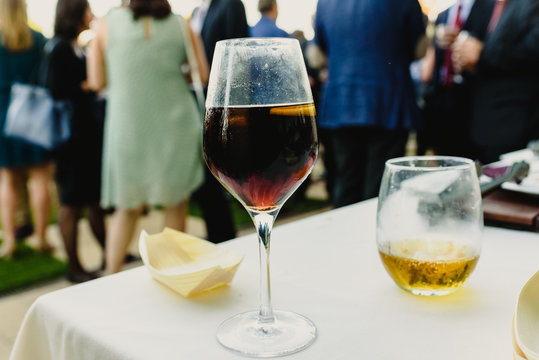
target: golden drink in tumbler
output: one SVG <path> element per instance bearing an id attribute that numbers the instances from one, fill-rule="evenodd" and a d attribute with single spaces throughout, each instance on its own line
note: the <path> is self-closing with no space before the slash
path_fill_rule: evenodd
<path id="1" fill-rule="evenodd" d="M 418 294 L 435 292 L 439 295 L 452 292 L 459 288 L 473 271 L 479 259 L 479 255 L 474 255 L 472 250 L 463 245 L 459 245 L 449 242 L 429 242 L 424 239 L 413 239 L 394 243 L 392 247 L 392 255 L 379 251 L 383 263 L 387 271 L 398 286 L 404 289 Z"/>
<path id="2" fill-rule="evenodd" d="M 483 216 L 480 187 L 474 162 L 469 159 L 445 156 L 420 156 L 391 159 L 386 162 L 378 200 L 376 242 L 383 265 L 392 279 L 399 287 L 416 295 L 446 295 L 461 287 L 473 271 L 479 259 L 483 226 Z"/>

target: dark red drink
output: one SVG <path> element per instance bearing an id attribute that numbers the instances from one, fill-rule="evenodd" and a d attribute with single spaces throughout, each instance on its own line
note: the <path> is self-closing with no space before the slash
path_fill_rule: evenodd
<path id="1" fill-rule="evenodd" d="M 211 171 L 226 188 L 249 208 L 259 211 L 270 210 L 283 204 L 310 172 L 317 156 L 318 146 L 316 130 L 314 104 L 297 105 L 214 108 L 207 109 L 204 124 L 204 152 L 206 161 Z"/>

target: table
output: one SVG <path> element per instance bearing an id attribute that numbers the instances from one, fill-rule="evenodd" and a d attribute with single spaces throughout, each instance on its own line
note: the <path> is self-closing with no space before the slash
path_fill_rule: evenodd
<path id="1" fill-rule="evenodd" d="M 375 238 L 376 199 L 324 213 L 274 228 L 271 260 L 273 304 L 275 308 L 296 311 L 305 315 L 315 322 L 319 330 L 318 337 L 310 348 L 286 358 L 315 360 L 356 359 L 394 360 L 399 359 L 490 359 L 512 359 L 511 334 L 511 321 L 521 287 L 539 268 L 539 235 L 535 233 L 487 227 L 484 233 L 483 250 L 477 268 L 463 288 L 447 297 L 417 297 L 399 289 L 386 273 L 377 253 Z M 29 310 L 21 327 L 11 355 L 11 360 L 116 359 L 237 359 L 241 357 L 222 348 L 215 339 L 215 329 L 226 317 L 258 307 L 258 246 L 254 234 L 222 243 L 222 246 L 244 252 L 246 256 L 230 286 L 189 299 L 183 298 L 151 279 L 147 270 L 141 267 L 47 294 L 37 299 Z"/>

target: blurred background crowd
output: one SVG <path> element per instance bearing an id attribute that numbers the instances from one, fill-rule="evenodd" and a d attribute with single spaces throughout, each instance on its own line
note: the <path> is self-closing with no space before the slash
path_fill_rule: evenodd
<path id="1" fill-rule="evenodd" d="M 83 214 L 88 217 L 93 233 L 105 250 L 104 273 L 120 271 L 138 218 L 148 207 L 163 206 L 166 226 L 184 231 L 189 200 L 196 201 L 202 210 L 209 240 L 216 243 L 235 237 L 236 231 L 224 191 L 204 165 L 201 150 L 202 115 L 193 92 L 193 85 L 207 83 L 215 45 L 218 40 L 243 37 L 296 37 L 301 44 L 316 106 L 327 192 L 334 208 L 377 196 L 385 161 L 405 154 L 412 133 L 416 138 L 417 154 L 435 154 L 467 157 L 485 164 L 497 160 L 501 154 L 526 147 L 528 142 L 539 137 L 539 0 L 454 0 L 450 1 L 384 0 L 305 0 L 289 2 L 270 0 L 202 0 L 180 1 L 153 0 L 107 1 L 92 0 L 0 0 L 0 127 L 4 124 L 13 82 L 35 82 L 35 73 L 46 63 L 45 85 L 56 100 L 69 99 L 74 105 L 70 142 L 52 152 L 0 135 L 0 216 L 4 236 L 0 256 L 8 259 L 16 253 L 16 230 L 31 218 L 40 251 L 51 251 L 45 233 L 51 201 L 50 178 L 57 184 L 60 204 L 59 223 L 69 262 L 69 278 L 77 283 L 97 276 L 83 269 L 77 256 L 77 221 Z M 105 214 L 111 214 L 105 228 Z"/>

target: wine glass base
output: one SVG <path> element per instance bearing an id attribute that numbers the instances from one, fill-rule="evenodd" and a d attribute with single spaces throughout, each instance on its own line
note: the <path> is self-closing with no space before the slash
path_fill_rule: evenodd
<path id="1" fill-rule="evenodd" d="M 265 323 L 259 321 L 258 311 L 251 311 L 236 315 L 224 321 L 219 327 L 217 331 L 217 338 L 220 344 L 230 350 L 245 356 L 256 357 L 273 357 L 291 354 L 302 350 L 312 344 L 316 337 L 316 327 L 310 320 L 301 315 L 292 312 L 284 311 L 274 311 L 275 322 Z"/>
<path id="2" fill-rule="evenodd" d="M 456 291 L 458 289 L 456 288 L 452 288 L 454 289 L 440 290 L 433 290 L 413 289 L 404 289 L 415 295 L 426 296 L 443 296 L 448 295 Z"/>

